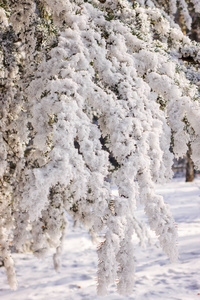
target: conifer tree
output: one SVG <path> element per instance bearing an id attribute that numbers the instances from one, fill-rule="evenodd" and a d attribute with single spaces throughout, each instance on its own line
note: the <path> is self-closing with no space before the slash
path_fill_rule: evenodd
<path id="1" fill-rule="evenodd" d="M 134 216 L 139 202 L 143 204 L 150 228 L 156 232 L 161 248 L 172 261 L 176 261 L 178 256 L 176 244 L 177 234 L 173 218 L 162 197 L 155 192 L 155 184 L 168 181 L 172 176 L 173 156 L 179 157 L 185 154 L 189 142 L 192 150 L 192 159 L 198 169 L 200 165 L 199 87 L 200 75 L 199 71 L 200 55 L 199 44 L 189 39 L 175 22 L 173 16 L 176 12 L 176 0 L 169 0 L 169 11 L 159 4 L 165 1 L 88 0 L 1 0 L 0 5 L 0 95 L 1 104 L 0 117 L 0 251 L 11 288 L 15 289 L 17 285 L 10 245 L 22 252 L 27 240 L 31 240 L 33 253 L 39 257 L 45 255 L 50 247 L 55 248 L 54 262 L 56 268 L 67 223 L 66 212 L 76 221 L 82 223 L 92 235 L 103 234 L 103 240 L 98 249 L 98 294 L 105 295 L 109 285 L 118 279 L 118 293 L 123 294 L 132 293 L 134 281 L 134 247 L 132 236 L 137 235 L 141 244 L 146 241 L 146 227 Z M 190 17 L 185 0 L 178 1 L 184 14 L 185 25 L 190 28 Z M 113 199 L 111 196 L 113 184 L 118 188 L 118 196 Z M 199 13 L 199 1 L 190 0 L 195 10 Z"/>

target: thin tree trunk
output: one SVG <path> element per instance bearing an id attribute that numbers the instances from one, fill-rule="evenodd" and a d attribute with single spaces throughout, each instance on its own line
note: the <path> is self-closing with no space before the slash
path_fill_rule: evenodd
<path id="1" fill-rule="evenodd" d="M 192 151 L 191 146 L 192 145 L 188 144 L 188 150 L 186 156 L 186 182 L 192 182 L 194 178 L 194 164 L 191 158 Z"/>

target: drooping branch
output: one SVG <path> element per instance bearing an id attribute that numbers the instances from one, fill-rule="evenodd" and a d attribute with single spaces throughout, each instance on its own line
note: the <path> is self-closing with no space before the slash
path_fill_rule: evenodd
<path id="1" fill-rule="evenodd" d="M 3 217 L 1 227 L 1 256 L 10 257 L 8 240 L 21 252 L 28 239 L 31 239 L 31 248 L 36 256 L 41 257 L 52 247 L 56 249 L 53 262 L 57 268 L 66 226 L 65 211 L 77 222 L 81 222 L 92 234 L 99 234 L 104 236 L 99 248 L 98 294 L 107 294 L 109 284 L 117 280 L 119 294 L 131 293 L 134 280 L 134 246 L 131 238 L 135 233 L 143 244 L 146 230 L 135 216 L 138 202 L 142 203 L 151 229 L 156 232 L 162 248 L 171 260 L 175 261 L 178 255 L 176 244 L 177 234 L 172 215 L 166 206 L 162 197 L 155 192 L 155 184 L 165 182 L 172 177 L 173 156 L 170 150 L 172 133 L 174 155 L 180 156 L 186 153 L 188 142 L 191 142 L 195 164 L 199 166 L 199 91 L 197 86 L 199 71 L 194 65 L 199 62 L 198 44 L 190 41 L 168 15 L 151 1 L 149 7 L 143 7 L 143 1 L 137 1 L 139 4 L 118 0 L 66 1 L 62 0 L 36 1 L 19 1 L 18 5 L 12 1 L 6 1 L 7 5 L 0 10 L 1 24 L 1 33 L 0 64 L 2 77 L 1 144 L 0 152 L 1 162 L 1 200 L 0 213 Z M 13 263 L 11 259 L 5 264 L 10 282 L 15 282 Z M 113 184 L 118 188 L 118 196 L 113 198 L 111 194 Z M 170 10 L 175 12 L 175 2 L 170 1 Z M 185 118 L 187 118 L 191 131 L 185 125 Z M 117 167 L 113 168 L 111 161 L 111 155 Z M 99 122 L 94 122 L 95 115 Z M 186 2 L 181 3 L 183 9 Z"/>

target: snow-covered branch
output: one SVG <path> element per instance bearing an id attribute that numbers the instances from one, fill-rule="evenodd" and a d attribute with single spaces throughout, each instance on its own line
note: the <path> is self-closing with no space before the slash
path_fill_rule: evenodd
<path id="1" fill-rule="evenodd" d="M 107 292 L 108 285 L 117 280 L 119 293 L 124 294 L 132 292 L 134 281 L 134 246 L 132 237 L 135 233 L 143 244 L 145 238 L 143 226 L 135 215 L 138 203 L 142 203 L 151 229 L 156 232 L 162 248 L 172 261 L 177 261 L 178 253 L 176 246 L 177 234 L 173 218 L 162 197 L 155 192 L 155 184 L 165 182 L 172 177 L 172 171 L 173 153 L 178 157 L 186 153 L 188 141 L 192 146 L 194 163 L 200 167 L 199 140 L 200 135 L 199 118 L 200 111 L 198 83 L 200 76 L 197 66 L 200 60 L 199 44 L 191 41 L 162 9 L 152 1 L 148 1 L 149 5 L 144 7 L 144 1 L 106 1 L 58 0 L 50 1 L 30 0 L 14 2 L 7 0 L 0 7 L 0 69 L 1 79 L 0 159 L 0 217 L 1 221 L 0 236 L 0 255 L 4 258 L 9 281 L 12 288 L 16 287 L 13 264 L 9 247 L 10 243 L 21 252 L 28 239 L 31 242 L 33 254 L 40 257 L 46 253 L 51 246 L 57 249 L 54 258 L 56 268 L 66 226 L 65 211 L 77 222 L 81 222 L 92 234 L 103 234 L 104 238 L 99 247 L 98 292 L 103 295 Z M 171 15 L 176 13 L 176 1 L 169 1 Z M 113 184 L 117 187 L 119 195 L 115 199 L 111 196 Z M 180 6 L 186 13 L 186 1 L 179 1 Z M 198 13 L 199 5 L 193 0 L 194 7 Z"/>

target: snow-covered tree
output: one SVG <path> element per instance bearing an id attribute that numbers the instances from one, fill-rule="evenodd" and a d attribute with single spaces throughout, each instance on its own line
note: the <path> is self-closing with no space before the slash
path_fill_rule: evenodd
<path id="1" fill-rule="evenodd" d="M 90 0 L 1 0 L 0 5 L 0 86 L 1 90 L 0 131 L 0 255 L 3 259 L 9 283 L 14 290 L 17 286 L 13 261 L 10 250 L 11 245 L 22 252 L 27 240 L 31 240 L 33 253 L 41 258 L 51 246 L 55 248 L 54 263 L 57 268 L 66 226 L 66 212 L 71 215 L 74 221 L 82 223 L 93 236 L 100 234 L 103 239 L 98 249 L 99 262 L 98 267 L 98 294 L 106 295 L 108 286 L 116 280 L 119 294 L 132 293 L 134 281 L 134 247 L 132 236 L 136 234 L 142 244 L 146 240 L 146 228 L 135 216 L 138 204 L 142 204 L 150 227 L 157 235 L 162 248 L 172 261 L 176 261 L 178 256 L 176 244 L 177 234 L 173 218 L 162 197 L 155 192 L 155 183 L 164 183 L 172 177 L 173 156 L 179 157 L 187 152 L 188 142 L 191 146 L 193 160 L 198 169 L 200 165 L 200 115 L 199 90 L 200 74 L 198 68 L 200 61 L 200 46 L 185 36 L 173 18 L 177 8 L 175 0 L 168 1 L 169 11 L 160 4 L 167 1 Z M 184 14 L 186 25 L 190 28 L 189 14 L 185 0 L 178 2 Z M 199 13 L 199 1 L 190 0 L 195 10 Z M 118 196 L 113 198 L 111 186 L 118 187 Z"/>

